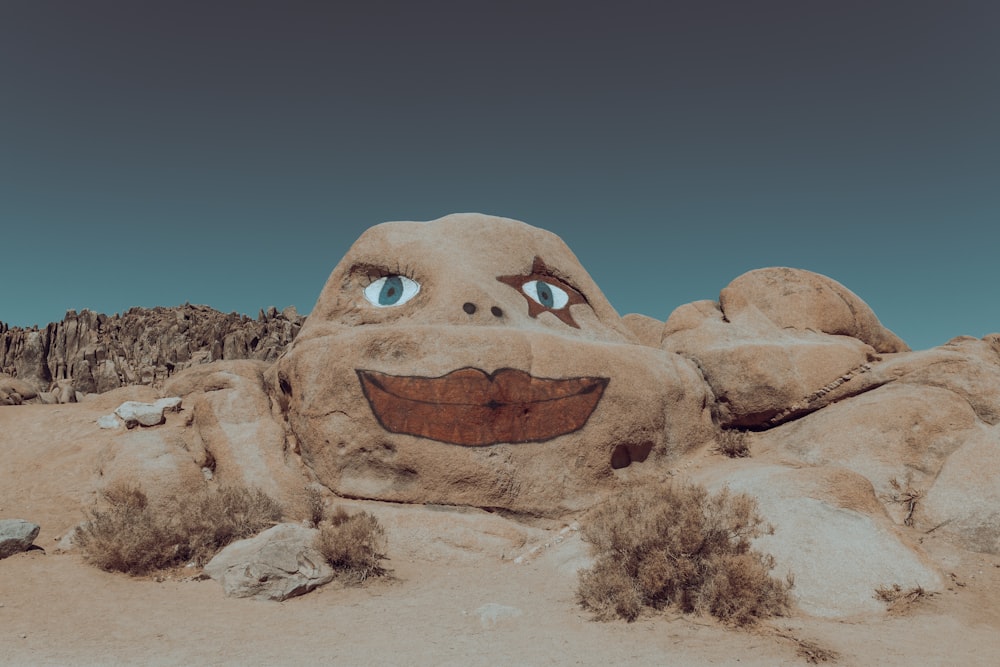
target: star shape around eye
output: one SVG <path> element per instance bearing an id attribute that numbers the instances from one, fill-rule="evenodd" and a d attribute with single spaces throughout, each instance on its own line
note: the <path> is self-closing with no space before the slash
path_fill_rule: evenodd
<path id="1" fill-rule="evenodd" d="M 569 309 L 573 304 L 587 304 L 586 298 L 577 289 L 555 276 L 540 257 L 535 255 L 530 273 L 496 277 L 498 281 L 508 285 L 517 290 L 527 300 L 530 317 L 535 318 L 541 313 L 550 312 L 567 325 L 576 328 L 580 328 L 573 318 Z M 562 301 L 561 295 L 565 295 L 565 302 L 556 308 L 555 303 Z M 539 298 L 542 293 L 546 298 Z M 540 291 L 538 283 L 542 283 Z M 553 294 L 559 295 L 553 299 Z"/>

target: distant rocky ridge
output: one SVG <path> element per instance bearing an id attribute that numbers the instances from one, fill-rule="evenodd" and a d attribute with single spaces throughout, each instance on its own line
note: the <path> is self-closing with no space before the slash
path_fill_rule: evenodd
<path id="1" fill-rule="evenodd" d="M 62 321 L 51 323 L 42 329 L 11 327 L 0 321 L 0 382 L 9 385 L 9 391 L 0 390 L 0 405 L 24 402 L 75 402 L 77 394 L 100 393 L 128 385 L 157 385 L 180 370 L 212 361 L 242 359 L 269 361 L 276 359 L 296 336 L 305 320 L 292 306 L 280 311 L 273 307 L 260 311 L 256 320 L 236 313 L 225 314 L 206 306 L 186 304 L 178 307 L 132 308 L 122 314 L 107 315 L 85 310 L 78 313 L 70 309 Z"/>

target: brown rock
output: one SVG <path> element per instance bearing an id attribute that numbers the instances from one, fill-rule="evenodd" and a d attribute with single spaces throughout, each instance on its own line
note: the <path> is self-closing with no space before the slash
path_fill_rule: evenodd
<path id="1" fill-rule="evenodd" d="M 618 483 L 615 471 L 634 462 L 661 460 L 711 437 L 711 400 L 693 363 L 640 344 L 563 242 L 550 233 L 507 219 L 466 213 L 426 223 L 387 223 L 367 230 L 335 268 L 300 336 L 273 370 L 273 383 L 305 462 L 323 483 L 340 495 L 406 502 L 464 504 L 550 516 L 586 506 Z"/>
<path id="2" fill-rule="evenodd" d="M 974 431 L 978 420 L 967 402 L 953 393 L 940 388 L 893 383 L 827 407 L 803 418 L 758 435 L 757 447 L 776 450 L 784 459 L 810 465 L 837 465 L 859 473 L 870 481 L 890 512 L 901 522 L 904 508 L 891 500 L 898 494 L 891 481 L 918 490 L 927 490 L 946 460 Z"/>
<path id="3" fill-rule="evenodd" d="M 855 338 L 869 344 L 878 352 L 887 353 L 908 351 L 909 347 L 891 331 L 883 327 L 873 312 L 859 297 L 835 280 L 819 274 L 799 269 L 778 267 L 753 270 L 733 280 L 720 294 L 720 304 L 727 317 L 734 318 L 751 306 L 756 308 L 778 327 L 813 331 Z"/>
<path id="4" fill-rule="evenodd" d="M 259 488 L 275 498 L 287 502 L 307 484 L 308 480 L 297 454 L 288 450 L 281 417 L 274 418 L 271 402 L 265 390 L 264 371 L 270 366 L 264 362 L 240 360 L 213 363 L 189 369 L 171 378 L 164 386 L 165 393 L 184 397 L 184 406 L 191 406 L 188 421 L 190 427 L 184 431 L 184 447 L 190 458 L 205 475 L 222 484 L 243 484 Z"/>
<path id="5" fill-rule="evenodd" d="M 704 301 L 679 307 L 666 321 L 662 348 L 692 359 L 700 369 L 718 401 L 718 419 L 724 426 L 758 427 L 808 411 L 817 392 L 824 391 L 861 371 L 874 356 L 874 350 L 862 341 L 844 336 L 832 336 L 812 331 L 779 328 L 754 306 L 748 306 L 735 314 L 724 312 L 716 303 Z"/>

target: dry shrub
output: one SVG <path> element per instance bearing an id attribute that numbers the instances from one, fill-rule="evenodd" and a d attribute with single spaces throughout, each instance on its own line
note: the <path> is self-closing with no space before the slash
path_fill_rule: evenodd
<path id="1" fill-rule="evenodd" d="M 922 586 L 917 586 L 907 589 L 903 589 L 899 584 L 895 584 L 890 587 L 886 586 L 880 587 L 875 590 L 875 597 L 886 604 L 888 611 L 895 613 L 905 612 L 914 603 L 928 596 L 927 592 Z"/>
<path id="2" fill-rule="evenodd" d="M 280 521 L 282 514 L 281 506 L 260 490 L 243 487 L 223 487 L 217 490 L 203 489 L 191 494 L 168 498 L 154 505 L 138 485 L 116 482 L 102 491 L 103 507 L 95 507 L 87 513 L 87 521 L 78 528 L 75 536 L 87 562 L 108 571 L 119 571 L 137 575 L 190 562 L 202 564 L 230 542 L 252 536 Z"/>
<path id="3" fill-rule="evenodd" d="M 95 508 L 88 513 L 86 523 L 77 529 L 75 539 L 88 562 L 106 571 L 120 571 L 135 575 L 140 575 L 156 569 L 167 567 L 174 561 L 179 540 L 175 532 L 165 524 L 149 504 L 148 498 L 138 486 L 123 483 L 112 486 L 104 490 L 103 497 L 108 509 Z"/>
<path id="4" fill-rule="evenodd" d="M 634 621 L 644 608 L 663 609 L 671 605 L 685 612 L 708 613 L 725 622 L 741 626 L 753 624 L 757 619 L 784 613 L 788 609 L 791 578 L 783 582 L 770 576 L 774 559 L 751 549 L 750 540 L 770 530 L 759 514 L 756 500 L 745 494 L 732 494 L 726 489 L 711 495 L 702 486 L 675 484 L 660 488 L 646 487 L 630 490 L 605 502 L 583 521 L 583 537 L 593 545 L 597 559 L 593 568 L 581 571 L 577 599 L 601 620 L 619 617 Z"/>
<path id="5" fill-rule="evenodd" d="M 325 505 L 322 494 L 318 489 L 311 487 L 307 487 L 304 493 L 307 519 L 315 526 L 318 526 L 324 518 L 325 510 Z"/>
<path id="6" fill-rule="evenodd" d="M 747 433 L 744 431 L 730 429 L 722 431 L 717 437 L 715 450 L 720 453 L 730 458 L 744 458 L 750 456 L 750 452 Z"/>
<path id="7" fill-rule="evenodd" d="M 174 515 L 170 520 L 177 525 L 184 539 L 179 552 L 180 560 L 187 562 L 192 561 L 200 565 L 208 561 L 220 550 L 234 541 L 251 537 L 281 521 L 283 514 L 282 506 L 260 489 L 241 486 L 225 486 L 215 490 L 204 488 L 192 495 L 175 497 L 171 510 Z"/>
<path id="8" fill-rule="evenodd" d="M 388 571 L 381 566 L 381 561 L 386 558 L 387 539 L 384 530 L 374 515 L 366 512 L 350 515 L 342 507 L 337 507 L 319 527 L 320 531 L 316 538 L 315 547 L 340 574 L 345 579 L 351 582 L 361 583 L 370 577 L 384 575 Z"/>

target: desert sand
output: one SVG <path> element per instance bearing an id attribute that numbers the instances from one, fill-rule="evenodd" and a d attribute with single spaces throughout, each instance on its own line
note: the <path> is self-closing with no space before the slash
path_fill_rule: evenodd
<path id="1" fill-rule="evenodd" d="M 46 549 L 28 551 L 0 561 L 0 665 L 244 665 L 339 664 L 492 665 L 503 664 L 800 665 L 836 652 L 836 665 L 994 665 L 1000 652 L 1000 557 L 959 550 L 934 533 L 913 535 L 937 562 L 947 563 L 950 581 L 945 590 L 897 611 L 830 620 L 794 612 L 745 631 L 728 628 L 707 617 L 688 617 L 674 613 L 650 614 L 633 623 L 595 621 L 575 603 L 576 569 L 586 563 L 588 551 L 579 534 L 560 521 L 530 526 L 477 509 L 409 506 L 371 501 L 346 501 L 351 508 L 364 508 L 380 517 L 388 532 L 391 575 L 359 586 L 330 585 L 282 603 L 226 598 L 217 582 L 200 579 L 193 567 L 142 578 L 104 572 L 85 563 L 77 552 L 58 553 L 57 541 L 83 518 L 80 509 L 92 492 L 93 458 L 105 439 L 93 423 L 121 394 L 89 402 L 57 406 L 25 406 L 1 410 L 0 515 L 30 517 L 43 527 L 36 544 Z M 678 461 L 684 475 L 720 463 L 721 455 L 702 449 Z"/>

